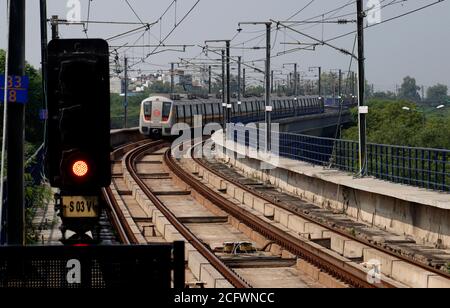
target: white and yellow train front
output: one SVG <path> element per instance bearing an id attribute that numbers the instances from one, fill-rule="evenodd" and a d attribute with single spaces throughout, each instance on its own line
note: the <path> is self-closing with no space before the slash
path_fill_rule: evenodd
<path id="1" fill-rule="evenodd" d="M 173 101 L 165 97 L 161 96 L 154 96 L 146 99 L 141 103 L 140 118 L 139 128 L 141 133 L 145 135 L 154 137 L 171 136 L 171 129 L 174 121 L 173 105 Z"/>

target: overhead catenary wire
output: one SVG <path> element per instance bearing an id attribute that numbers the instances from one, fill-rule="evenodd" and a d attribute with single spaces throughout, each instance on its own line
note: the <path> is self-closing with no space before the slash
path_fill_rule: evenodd
<path id="1" fill-rule="evenodd" d="M 157 47 L 156 47 L 149 53 L 144 57 L 144 60 L 151 56 L 155 54 L 159 48 L 159 47 L 163 46 L 164 43 L 172 34 L 179 26 L 179 25 L 183 23 L 184 21 L 191 13 L 200 2 L 202 0 L 197 0 L 193 6 L 190 9 L 183 17 L 172 29 L 163 39 L 161 39 Z M 129 66 L 131 68 L 137 65 L 139 63 L 135 63 Z"/>
<path id="2" fill-rule="evenodd" d="M 404 13 L 384 20 L 378 23 L 366 25 L 363 29 L 366 29 L 378 26 L 397 19 L 401 18 L 420 11 L 426 9 L 430 7 L 438 4 L 447 0 L 438 0 L 434 2 L 420 7 L 409 11 Z M 325 42 L 331 42 L 348 36 L 356 33 L 358 31 L 354 30 L 331 38 L 325 40 Z"/>
<path id="3" fill-rule="evenodd" d="M 126 3 L 131 10 L 134 14 L 138 20 L 139 20 L 142 25 L 146 25 L 139 16 L 133 7 L 129 2 L 128 0 L 125 0 Z"/>
<path id="4" fill-rule="evenodd" d="M 90 16 L 91 4 L 92 0 L 88 0 L 88 5 L 87 20 L 85 24 L 83 24 L 83 29 L 84 27 L 83 31 L 88 39 L 88 32 Z"/>

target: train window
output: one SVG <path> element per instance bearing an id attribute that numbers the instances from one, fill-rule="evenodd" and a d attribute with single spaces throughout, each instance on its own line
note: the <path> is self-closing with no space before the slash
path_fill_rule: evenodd
<path id="1" fill-rule="evenodd" d="M 250 107 L 250 103 L 252 102 L 246 102 L 244 105 L 244 111 L 248 113 L 249 112 L 251 111 Z"/>
<path id="2" fill-rule="evenodd" d="M 145 102 L 143 105 L 143 109 L 144 117 L 146 121 L 150 121 L 151 120 L 152 110 L 152 103 L 150 100 L 149 102 Z"/>
<path id="3" fill-rule="evenodd" d="M 163 104 L 162 117 L 162 121 L 168 121 L 170 116 L 172 105 L 172 103 L 170 102 L 164 102 Z"/>
<path id="4" fill-rule="evenodd" d="M 256 105 L 257 112 L 261 112 L 261 110 L 263 110 L 261 101 L 255 101 L 255 105 Z"/>
<path id="5" fill-rule="evenodd" d="M 210 104 L 211 107 L 213 112 L 213 117 L 215 121 L 219 121 L 218 120 L 220 116 L 220 111 L 219 104 L 213 103 L 215 104 Z"/>
<path id="6" fill-rule="evenodd" d="M 184 105 L 185 115 L 185 122 L 188 124 L 192 123 L 191 122 L 191 117 L 192 115 L 190 105 Z"/>
<path id="7" fill-rule="evenodd" d="M 183 122 L 184 120 L 184 111 L 183 106 L 179 105 L 177 107 L 178 120 L 179 122 Z"/>
<path id="8" fill-rule="evenodd" d="M 210 104 L 205 104 L 206 114 L 207 115 L 209 116 L 213 114 L 212 111 L 212 105 Z"/>

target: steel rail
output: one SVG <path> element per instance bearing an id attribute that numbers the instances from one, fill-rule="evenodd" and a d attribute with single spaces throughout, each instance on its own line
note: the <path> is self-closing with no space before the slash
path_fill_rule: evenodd
<path id="1" fill-rule="evenodd" d="M 120 241 L 123 244 L 137 244 L 138 241 L 133 232 L 131 228 L 127 222 L 125 217 L 117 201 L 112 192 L 111 187 L 105 187 L 107 188 L 102 188 L 101 192 L 104 200 L 106 204 L 106 211 L 108 216 L 115 231 L 116 231 Z M 114 149 L 111 155 L 112 160 L 115 160 L 119 156 L 143 144 L 151 145 L 160 143 L 162 141 L 155 141 L 141 140 L 136 142 L 123 145 L 118 147 Z"/>
<path id="2" fill-rule="evenodd" d="M 338 259 L 324 252 L 320 249 L 285 232 L 238 206 L 222 196 L 218 195 L 215 191 L 202 184 L 190 174 L 183 169 L 173 158 L 169 150 L 165 155 L 165 161 L 167 165 L 176 176 L 214 204 L 249 227 L 285 249 L 330 274 L 336 278 L 354 287 L 363 288 L 394 288 L 395 286 L 386 281 L 376 282 L 372 284 L 368 282 L 367 273 L 361 269 L 347 264 L 347 261 Z"/>
<path id="3" fill-rule="evenodd" d="M 156 207 L 192 246 L 200 252 L 210 263 L 220 273 L 236 288 L 248 288 L 252 287 L 230 268 L 225 265 L 222 260 L 218 257 L 209 249 L 185 226 L 178 219 L 159 199 L 146 185 L 138 175 L 136 168 L 136 163 L 140 158 L 150 151 L 151 146 L 147 145 L 143 145 L 125 155 L 125 162 L 128 170 L 135 181 L 150 200 Z M 153 150 L 156 148 L 153 145 Z"/>
<path id="4" fill-rule="evenodd" d="M 296 211 L 291 207 L 284 204 L 280 201 L 270 198 L 262 192 L 256 191 L 237 181 L 217 171 L 210 167 L 201 159 L 197 158 L 193 158 L 196 163 L 210 172 L 222 178 L 243 190 L 260 198 L 267 202 L 275 205 L 285 210 L 310 222 L 312 222 L 339 235 L 347 238 L 382 252 L 391 256 L 428 271 L 450 280 L 450 273 L 448 273 L 422 263 L 390 250 L 379 246 L 367 240 L 355 236 L 338 229 L 332 227 L 301 212 Z"/>

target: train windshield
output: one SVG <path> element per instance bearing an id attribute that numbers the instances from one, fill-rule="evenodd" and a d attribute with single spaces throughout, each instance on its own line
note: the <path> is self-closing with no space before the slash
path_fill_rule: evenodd
<path id="1" fill-rule="evenodd" d="M 152 107 L 152 102 L 145 102 L 143 106 L 143 109 L 145 120 L 149 121 L 150 119 L 151 121 Z"/>
<path id="2" fill-rule="evenodd" d="M 168 121 L 170 114 L 172 103 L 170 102 L 164 102 L 163 105 L 162 116 L 162 120 L 164 121 Z"/>

